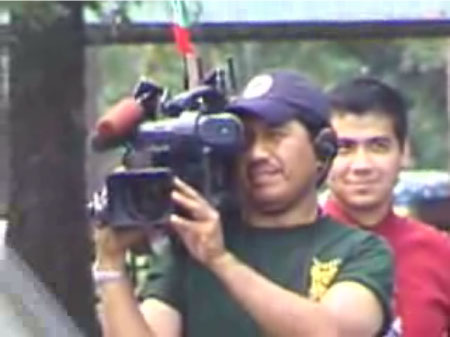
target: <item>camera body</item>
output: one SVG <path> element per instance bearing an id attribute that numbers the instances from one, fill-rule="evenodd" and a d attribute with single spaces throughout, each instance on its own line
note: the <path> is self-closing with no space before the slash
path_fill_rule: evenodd
<path id="1" fill-rule="evenodd" d="M 144 118 L 140 119 L 120 142 L 127 150 L 123 158 L 124 170 L 110 174 L 106 179 L 106 221 L 111 226 L 121 228 L 140 226 L 160 226 L 166 223 L 170 214 L 177 211 L 171 201 L 170 196 L 175 175 L 196 189 L 214 205 L 218 207 L 225 197 L 230 182 L 231 166 L 243 143 L 243 127 L 239 118 L 232 114 L 223 111 L 228 100 L 224 91 L 213 85 L 203 85 L 169 99 L 148 91 L 157 90 L 163 92 L 157 86 L 147 82 L 140 82 L 135 91 L 135 99 L 144 110 Z M 145 97 L 151 98 L 152 102 L 145 101 Z"/>

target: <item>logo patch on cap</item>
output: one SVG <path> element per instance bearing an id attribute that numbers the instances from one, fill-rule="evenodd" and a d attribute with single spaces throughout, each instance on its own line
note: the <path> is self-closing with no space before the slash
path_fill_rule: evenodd
<path id="1" fill-rule="evenodd" d="M 270 75 L 264 74 L 263 75 L 259 75 L 253 78 L 248 84 L 244 90 L 241 97 L 251 99 L 249 98 L 254 98 L 262 96 L 268 92 L 271 88 L 273 83 L 273 79 Z"/>

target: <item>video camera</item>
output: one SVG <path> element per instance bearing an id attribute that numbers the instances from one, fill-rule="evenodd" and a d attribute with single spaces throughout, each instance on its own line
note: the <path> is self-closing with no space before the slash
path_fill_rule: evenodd
<path id="1" fill-rule="evenodd" d="M 111 226 L 120 228 L 134 226 L 157 226 L 166 223 L 170 214 L 175 211 L 170 198 L 174 175 L 179 177 L 202 193 L 214 205 L 218 207 L 223 200 L 229 185 L 230 166 L 243 143 L 243 128 L 241 122 L 235 115 L 223 112 L 228 100 L 228 89 L 223 70 L 217 68 L 196 87 L 171 97 L 167 90 L 148 80 L 141 80 L 136 86 L 133 96 L 122 100 L 98 121 L 92 141 L 92 145 L 95 150 L 100 151 L 121 145 L 127 149 L 123 157 L 124 170 L 106 176 L 106 222 Z"/>

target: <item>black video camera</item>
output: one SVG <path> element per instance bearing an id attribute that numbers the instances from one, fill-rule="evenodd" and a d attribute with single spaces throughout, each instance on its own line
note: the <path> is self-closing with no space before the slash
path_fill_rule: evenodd
<path id="1" fill-rule="evenodd" d="M 241 122 L 235 115 L 223 111 L 228 102 L 221 71 L 215 71 L 200 86 L 170 98 L 166 91 L 149 81 L 139 81 L 134 93 L 135 102 L 143 112 L 141 116 L 125 135 L 112 140 L 111 145 L 124 144 L 127 150 L 123 158 L 125 170 L 109 174 L 106 179 L 106 208 L 104 214 L 109 225 L 120 228 L 134 226 L 156 226 L 165 224 L 170 214 L 175 211 L 170 198 L 174 176 L 179 177 L 200 192 L 214 205 L 218 207 L 226 195 L 230 180 L 231 166 L 243 143 L 243 128 Z"/>

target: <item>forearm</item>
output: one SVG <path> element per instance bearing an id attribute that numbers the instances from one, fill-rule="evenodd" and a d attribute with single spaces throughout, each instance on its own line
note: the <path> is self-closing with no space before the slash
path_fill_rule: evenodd
<path id="1" fill-rule="evenodd" d="M 296 293 L 287 290 L 272 282 L 235 258 L 232 254 L 228 253 L 216 260 L 210 267 L 213 272 L 225 286 L 230 293 L 253 318 L 266 335 L 279 337 L 286 336 L 324 336 L 329 337 L 338 336 L 336 322 L 321 304 L 313 302 Z"/>
<path id="2" fill-rule="evenodd" d="M 144 337 L 155 336 L 144 319 L 139 309 L 139 306 L 133 292 L 130 282 L 125 278 L 123 279 L 103 284 L 99 289 L 99 294 L 101 302 L 100 318 L 102 325 L 104 337 L 120 337 L 125 336 Z"/>
<path id="3" fill-rule="evenodd" d="M 143 337 L 154 336 L 140 311 L 138 302 L 134 294 L 132 285 L 125 273 L 125 260 L 124 256 L 117 258 L 105 258 L 98 255 L 96 265 L 96 269 L 100 271 L 121 271 L 123 276 L 118 279 L 101 283 L 98 286 L 98 295 L 100 299 L 100 318 L 102 325 L 104 337 L 117 337 L 128 336 Z"/>

